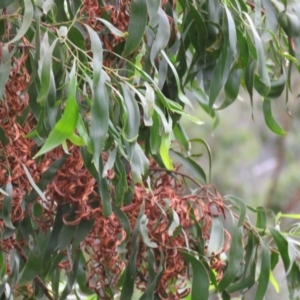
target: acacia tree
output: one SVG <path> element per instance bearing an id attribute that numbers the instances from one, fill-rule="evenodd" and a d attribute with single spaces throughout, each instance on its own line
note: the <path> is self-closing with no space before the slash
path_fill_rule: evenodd
<path id="1" fill-rule="evenodd" d="M 275 134 L 286 135 L 285 131 L 274 119 L 271 108 L 285 90 L 288 114 L 288 92 L 292 67 L 300 68 L 300 3 L 283 0 L 234 1 L 218 0 L 163 0 L 106 1 L 98 0 L 1 0 L 0 5 L 0 171 L 0 241 L 1 299 L 66 299 L 70 293 L 81 299 L 131 299 L 134 292 L 139 291 L 139 299 L 208 299 L 209 295 L 218 293 L 225 300 L 238 292 L 243 295 L 255 285 L 255 299 L 263 299 L 270 281 L 278 290 L 278 284 L 272 273 L 280 258 L 284 265 L 290 298 L 294 300 L 300 283 L 299 256 L 299 222 L 286 229 L 279 228 L 282 217 L 298 218 L 299 215 L 274 214 L 261 207 L 247 207 L 242 200 L 234 196 L 222 196 L 210 180 L 212 159 L 209 147 L 203 137 L 191 141 L 179 121 L 184 117 L 199 127 L 201 123 L 196 114 L 187 114 L 185 107 L 199 107 L 217 121 L 218 110 L 226 108 L 236 100 L 242 87 L 248 91 L 251 105 L 255 89 L 262 97 L 262 111 L 267 125 Z M 201 143 L 207 151 L 209 169 L 204 171 L 191 154 L 191 145 Z M 248 217 L 249 209 L 257 217 L 254 225 Z M 194 101 L 186 96 L 188 90 Z"/>

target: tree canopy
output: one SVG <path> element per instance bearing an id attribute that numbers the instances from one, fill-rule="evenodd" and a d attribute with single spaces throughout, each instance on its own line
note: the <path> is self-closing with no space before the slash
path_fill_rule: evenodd
<path id="1" fill-rule="evenodd" d="M 0 5 L 0 163 L 0 299 L 67 299 L 68 295 L 83 299 L 133 299 L 133 294 L 139 299 L 208 299 L 210 295 L 219 294 L 222 299 L 229 299 L 238 293 L 244 295 L 254 286 L 256 300 L 264 299 L 270 282 L 277 291 L 279 284 L 272 273 L 279 260 L 283 260 L 290 299 L 295 299 L 300 286 L 299 251 L 299 222 L 282 229 L 280 225 L 283 218 L 299 219 L 299 214 L 277 214 L 262 207 L 247 207 L 242 199 L 231 195 L 221 195 L 211 180 L 212 154 L 204 136 L 191 140 L 180 122 L 183 117 L 197 126 L 202 124 L 194 109 L 199 107 L 218 123 L 218 113 L 235 102 L 241 89 L 248 91 L 250 116 L 254 92 L 260 93 L 266 126 L 275 134 L 283 136 L 286 132 L 273 116 L 272 108 L 285 92 L 286 113 L 291 114 L 288 99 L 292 70 L 300 70 L 300 5 L 298 1 L 276 0 L 168 0 L 122 0 L 118 1 L 90 0 L 1 0 Z M 200 165 L 190 150 L 194 144 L 202 144 L 208 163 L 207 170 Z"/>

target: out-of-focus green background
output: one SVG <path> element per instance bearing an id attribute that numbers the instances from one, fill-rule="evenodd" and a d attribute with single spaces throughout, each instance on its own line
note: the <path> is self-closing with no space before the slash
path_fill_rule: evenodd
<path id="1" fill-rule="evenodd" d="M 213 121 L 200 107 L 193 112 L 206 123 L 200 126 L 193 125 L 187 120 L 182 120 L 186 131 L 190 138 L 201 138 L 206 140 L 210 146 L 213 155 L 212 176 L 212 181 L 222 195 L 232 194 L 241 198 L 248 204 L 252 206 L 264 206 L 277 212 L 292 213 L 300 213 L 300 96 L 300 77 L 294 71 L 292 83 L 292 93 L 289 93 L 289 107 L 292 117 L 286 114 L 285 91 L 279 99 L 272 100 L 273 113 L 276 119 L 288 133 L 285 137 L 279 137 L 272 133 L 265 124 L 262 109 L 262 100 L 259 95 L 255 95 L 253 101 L 253 120 L 249 95 L 241 88 L 240 99 L 219 113 L 220 121 L 219 125 L 213 130 Z M 275 277 L 280 287 L 279 293 L 270 285 L 266 299 L 288 299 L 284 272 L 282 264 L 276 268 Z M 200 165 L 207 171 L 208 167 L 208 159 L 205 149 L 199 144 L 193 143 L 193 153 L 204 153 L 198 160 Z M 248 291 L 246 299 L 253 300 L 255 294 Z M 220 95 L 219 104 L 224 99 Z M 288 226 L 288 221 L 286 224 L 282 223 L 283 227 Z"/>

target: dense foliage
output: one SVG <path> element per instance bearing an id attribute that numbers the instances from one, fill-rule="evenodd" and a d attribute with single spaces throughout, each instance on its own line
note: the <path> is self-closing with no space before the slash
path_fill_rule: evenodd
<path id="1" fill-rule="evenodd" d="M 241 86 L 247 90 L 252 105 L 254 90 L 262 96 L 262 110 L 267 126 L 277 135 L 287 134 L 273 117 L 272 108 L 281 94 L 286 91 L 286 105 L 288 114 L 288 91 L 292 68 L 299 68 L 300 54 L 300 6 L 297 2 L 270 0 L 194 0 L 164 1 L 152 0 L 117 1 L 91 0 L 1 0 L 0 5 L 0 222 L 1 233 L 0 242 L 0 299 L 66 299 L 70 293 L 81 299 L 129 299 L 138 292 L 139 299 L 208 299 L 209 295 L 218 293 L 222 299 L 228 299 L 237 292 L 243 295 L 255 285 L 255 300 L 263 299 L 270 281 L 277 290 L 278 284 L 272 272 L 281 257 L 284 265 L 291 300 L 295 298 L 300 286 L 299 251 L 299 223 L 283 230 L 280 226 L 282 218 L 299 218 L 299 215 L 275 214 L 260 207 L 247 207 L 242 200 L 234 196 L 222 196 L 210 181 L 212 159 L 210 149 L 203 137 L 190 140 L 180 123 L 182 117 L 199 126 L 202 121 L 184 109 L 198 106 L 218 122 L 218 111 L 230 105 L 237 99 Z M 206 173 L 191 153 L 191 145 L 200 143 L 206 152 L 209 167 Z"/>

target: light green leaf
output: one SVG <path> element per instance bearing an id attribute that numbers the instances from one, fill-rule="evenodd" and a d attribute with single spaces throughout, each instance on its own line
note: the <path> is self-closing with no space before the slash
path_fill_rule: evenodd
<path id="1" fill-rule="evenodd" d="M 139 231 L 141 235 L 143 242 L 145 245 L 151 248 L 156 248 L 158 247 L 157 243 L 151 241 L 148 234 L 148 230 L 147 225 L 149 221 L 146 215 L 143 215 L 140 220 L 139 223 Z"/>
<path id="2" fill-rule="evenodd" d="M 71 71 L 70 76 L 69 91 L 64 112 L 60 120 L 59 120 L 51 131 L 45 143 L 42 147 L 34 157 L 35 158 L 50 151 L 59 145 L 66 141 L 67 137 L 68 139 L 74 131 L 77 124 L 79 111 L 76 99 L 77 81 L 75 71 L 75 64 L 74 64 Z"/>
<path id="3" fill-rule="evenodd" d="M 113 25 L 113 24 L 106 20 L 102 18 L 94 18 L 96 19 L 103 23 L 111 32 L 112 33 L 116 36 L 121 37 L 125 37 L 129 34 L 127 32 L 123 32 L 121 31 Z"/>
<path id="4" fill-rule="evenodd" d="M 265 98 L 264 100 L 263 98 L 263 110 L 265 121 L 267 125 L 270 129 L 272 131 L 278 135 L 282 136 L 286 135 L 286 133 L 284 129 L 278 124 L 274 118 L 272 113 L 271 102 L 269 99 Z"/>
<path id="5" fill-rule="evenodd" d="M 47 202 L 47 200 L 45 195 L 40 189 L 35 182 L 26 166 L 23 163 L 22 165 L 24 170 L 29 181 L 31 185 L 37 193 L 46 204 Z"/>
<path id="6" fill-rule="evenodd" d="M 155 66 L 154 61 L 154 60 L 162 49 L 164 49 L 168 44 L 170 36 L 170 26 L 168 18 L 166 14 L 163 9 L 160 6 L 157 13 L 158 15 L 158 24 L 157 33 L 156 33 L 154 42 L 151 49 L 150 56 L 150 60 L 153 66 Z"/>
<path id="7" fill-rule="evenodd" d="M 274 276 L 272 271 L 270 271 L 269 282 L 270 280 L 270 282 L 273 286 L 276 292 L 279 293 L 280 291 L 279 285 Z"/>
<path id="8" fill-rule="evenodd" d="M 212 219 L 212 225 L 209 242 L 208 245 L 207 252 L 209 256 L 218 254 L 222 251 L 224 244 L 224 227 L 220 217 L 215 215 Z"/>
<path id="9" fill-rule="evenodd" d="M 166 168 L 169 170 L 172 170 L 173 168 L 172 160 L 171 159 L 169 153 L 170 148 L 171 144 L 171 138 L 170 134 L 165 133 L 162 137 L 161 142 L 160 151 L 160 155 Z"/>

